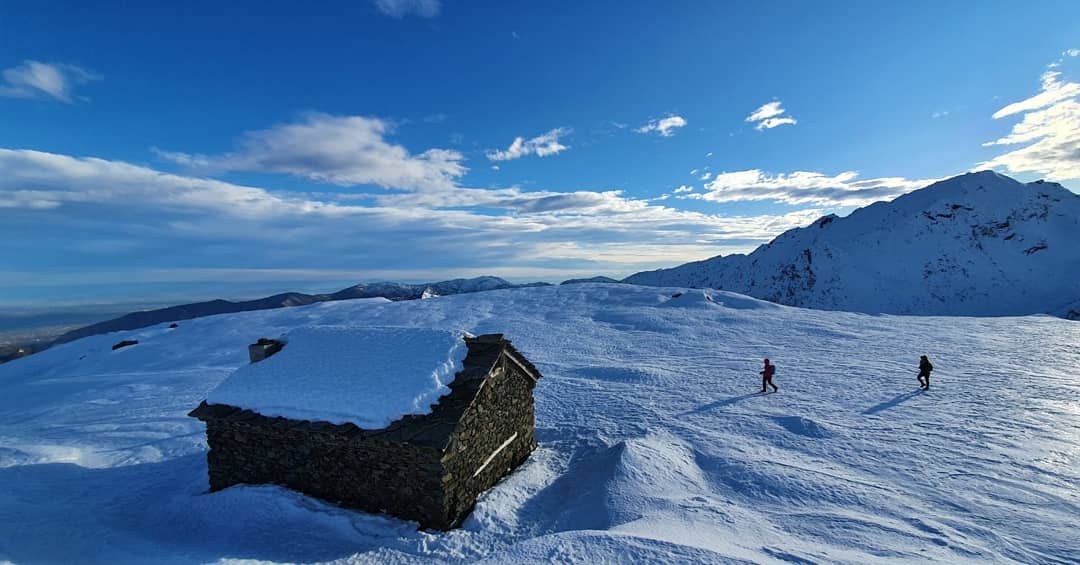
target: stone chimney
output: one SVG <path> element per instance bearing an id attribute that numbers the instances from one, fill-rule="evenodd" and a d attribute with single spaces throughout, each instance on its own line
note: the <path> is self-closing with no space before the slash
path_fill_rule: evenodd
<path id="1" fill-rule="evenodd" d="M 255 363 L 263 360 L 273 355 L 279 351 L 284 347 L 285 342 L 279 340 L 264 338 L 259 338 L 257 342 L 248 346 L 250 363 Z"/>

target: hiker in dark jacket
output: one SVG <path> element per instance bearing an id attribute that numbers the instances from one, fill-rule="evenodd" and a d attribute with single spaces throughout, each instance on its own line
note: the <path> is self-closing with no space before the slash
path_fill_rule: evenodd
<path id="1" fill-rule="evenodd" d="M 775 393 L 779 390 L 771 381 L 775 371 L 775 365 L 770 364 L 770 360 L 766 358 L 764 361 L 764 369 L 759 373 L 763 376 L 762 389 L 762 393 L 767 392 L 767 386 L 772 386 Z"/>
<path id="2" fill-rule="evenodd" d="M 930 376 L 933 366 L 926 355 L 922 355 L 920 358 L 919 368 L 919 372 L 917 376 L 921 388 L 928 391 L 930 384 Z"/>

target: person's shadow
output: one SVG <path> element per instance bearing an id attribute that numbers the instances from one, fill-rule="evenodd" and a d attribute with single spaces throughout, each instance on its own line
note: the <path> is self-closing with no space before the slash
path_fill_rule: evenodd
<path id="1" fill-rule="evenodd" d="M 702 413 L 714 409 L 735 404 L 744 400 L 761 395 L 763 393 L 757 392 L 752 393 L 720 400 L 709 404 L 703 405 L 699 407 L 681 414 L 678 416 L 686 416 L 691 414 Z"/>
<path id="2" fill-rule="evenodd" d="M 899 395 L 892 399 L 888 400 L 869 408 L 862 413 L 868 415 L 874 414 L 894 407 L 924 392 L 920 387 L 919 389 Z"/>

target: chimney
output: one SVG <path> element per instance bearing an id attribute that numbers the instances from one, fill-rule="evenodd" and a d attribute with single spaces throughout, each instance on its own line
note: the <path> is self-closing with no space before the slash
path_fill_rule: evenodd
<path id="1" fill-rule="evenodd" d="M 285 342 L 279 340 L 264 338 L 259 338 L 257 342 L 248 346 L 250 363 L 255 363 L 263 360 L 273 355 L 279 351 L 284 347 Z"/>

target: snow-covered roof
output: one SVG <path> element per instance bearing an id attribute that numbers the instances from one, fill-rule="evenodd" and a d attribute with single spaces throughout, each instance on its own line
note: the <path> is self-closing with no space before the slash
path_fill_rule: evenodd
<path id="1" fill-rule="evenodd" d="M 249 409 L 265 416 L 277 416 L 300 420 L 324 421 L 339 424 L 352 423 L 367 429 L 381 429 L 403 416 L 428 414 L 440 397 L 450 392 L 448 385 L 462 368 L 467 351 L 462 332 L 418 328 L 321 326 L 294 329 L 283 338 L 288 343 L 281 351 L 263 361 L 240 367 L 208 395 L 207 402 Z"/>

